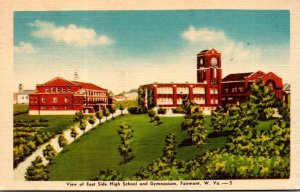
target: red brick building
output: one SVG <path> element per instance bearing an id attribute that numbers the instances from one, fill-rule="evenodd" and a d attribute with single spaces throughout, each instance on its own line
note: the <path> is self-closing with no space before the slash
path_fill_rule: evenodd
<path id="1" fill-rule="evenodd" d="M 227 103 L 238 104 L 246 101 L 247 97 L 251 94 L 250 89 L 251 83 L 259 81 L 263 81 L 275 91 L 277 98 L 282 98 L 283 90 L 282 79 L 273 73 L 272 72 L 266 73 L 259 71 L 258 72 L 231 74 L 222 79 L 222 75 L 221 54 L 214 49 L 209 50 L 204 50 L 197 54 L 197 83 L 154 83 L 140 86 L 140 88 L 144 94 L 144 105 L 148 108 L 150 102 L 155 104 L 156 107 L 164 107 L 168 109 L 177 107 L 177 106 L 182 104 L 182 99 L 187 96 L 201 107 L 205 114 L 208 114 L 217 107 L 221 105 L 226 105 Z"/>
<path id="2" fill-rule="evenodd" d="M 269 87 L 274 91 L 277 98 L 282 99 L 283 93 L 283 86 L 282 79 L 273 73 L 272 72 L 266 73 L 265 73 L 261 71 L 245 73 L 230 74 L 223 78 L 222 83 L 222 105 L 226 105 L 228 103 L 233 104 L 237 104 L 245 102 L 250 94 L 251 94 L 250 87 L 251 89 L 251 84 L 256 83 L 262 81 Z"/>
<path id="3" fill-rule="evenodd" d="M 209 50 L 204 50 L 197 54 L 197 83 L 158 83 L 143 85 L 139 87 L 144 90 L 145 94 L 145 106 L 148 107 L 149 95 L 151 92 L 151 97 L 153 97 L 153 102 L 159 107 L 174 108 L 182 104 L 182 99 L 187 96 L 192 100 L 196 102 L 203 110 L 206 114 L 213 110 L 221 104 L 221 93 L 222 79 L 221 58 L 221 54 L 214 49 Z"/>
<path id="4" fill-rule="evenodd" d="M 39 114 L 75 114 L 75 112 L 81 110 L 87 113 L 93 113 L 101 108 L 108 106 L 108 90 L 95 85 L 91 83 L 88 83 L 76 81 L 69 81 L 64 79 L 60 77 L 57 77 L 43 84 L 38 84 L 36 87 L 36 92 L 32 94 L 29 94 L 29 113 L 34 115 Z"/>

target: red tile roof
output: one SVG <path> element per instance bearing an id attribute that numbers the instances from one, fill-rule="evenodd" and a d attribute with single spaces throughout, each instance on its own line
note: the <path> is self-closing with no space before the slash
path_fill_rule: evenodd
<path id="1" fill-rule="evenodd" d="M 242 73 L 230 74 L 225 77 L 224 77 L 222 81 L 224 82 L 229 81 L 238 81 L 245 80 L 245 77 L 247 77 L 253 73 L 254 72 L 251 72 L 247 73 Z"/>
<path id="2" fill-rule="evenodd" d="M 70 81 L 78 85 L 79 86 L 81 86 L 81 88 L 86 89 L 96 90 L 100 90 L 107 91 L 107 89 L 104 89 L 91 83 L 88 83 L 76 81 Z"/>

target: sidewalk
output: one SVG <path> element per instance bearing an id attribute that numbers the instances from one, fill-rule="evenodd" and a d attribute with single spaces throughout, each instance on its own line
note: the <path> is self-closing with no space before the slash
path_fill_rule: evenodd
<path id="1" fill-rule="evenodd" d="M 31 164 L 32 161 L 38 156 L 42 157 L 43 162 L 45 165 L 48 164 L 48 160 L 45 159 L 42 152 L 45 147 L 49 144 L 51 144 L 57 152 L 57 153 L 61 152 L 63 148 L 60 148 L 58 142 L 58 138 L 61 134 L 57 135 L 49 141 L 42 145 L 34 152 L 22 162 L 13 170 L 15 180 L 18 181 L 25 181 L 25 174 L 27 169 Z M 74 140 L 70 135 L 71 130 L 69 129 L 63 132 L 68 142 L 68 144 L 72 143 Z M 99 119 L 98 121 L 97 117 L 95 123 L 93 127 L 92 126 L 91 124 L 87 123 L 87 126 L 85 132 L 87 132 L 93 128 L 99 124 Z M 79 137 L 83 135 L 83 130 L 82 132 L 79 128 L 77 124 L 75 128 L 78 133 L 79 133 L 76 138 L 75 140 L 79 138 Z M 122 113 L 120 112 L 122 111 L 118 110 L 114 113 L 114 117 L 118 116 Z M 104 116 L 101 120 L 101 124 L 107 121 L 105 117 Z M 127 109 L 123 110 L 123 114 L 127 114 L 128 113 Z M 111 114 L 107 119 L 109 120 L 113 117 L 112 116 Z"/>

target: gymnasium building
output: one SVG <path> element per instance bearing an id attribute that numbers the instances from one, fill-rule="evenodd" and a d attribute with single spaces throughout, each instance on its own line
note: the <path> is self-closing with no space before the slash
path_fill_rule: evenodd
<path id="1" fill-rule="evenodd" d="M 57 77 L 43 84 L 38 84 L 36 87 L 36 92 L 29 95 L 29 114 L 33 115 L 44 114 L 46 115 L 53 114 L 57 115 L 62 114 L 75 114 L 75 112 L 80 110 L 86 113 L 93 113 L 97 111 L 101 108 L 106 107 L 110 103 L 108 95 L 108 90 L 95 85 L 91 83 L 82 82 L 76 81 L 69 81 L 64 79 L 60 77 Z"/>

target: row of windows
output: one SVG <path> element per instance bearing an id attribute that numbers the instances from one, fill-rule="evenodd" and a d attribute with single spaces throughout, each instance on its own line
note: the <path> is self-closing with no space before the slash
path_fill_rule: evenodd
<path id="1" fill-rule="evenodd" d="M 157 104 L 161 105 L 162 104 L 167 104 L 172 105 L 173 103 L 173 98 L 158 98 L 157 100 Z M 205 104 L 206 102 L 205 103 L 205 98 L 202 97 L 198 98 L 200 97 L 196 97 L 195 99 L 194 97 L 194 102 L 198 104 Z M 216 98 L 212 98 L 210 101 L 211 104 L 218 104 L 218 99 Z M 178 98 L 177 100 L 177 104 L 181 105 L 182 103 L 182 98 Z"/>
<path id="2" fill-rule="evenodd" d="M 88 91 L 87 94 L 87 96 L 97 96 L 106 97 L 107 96 L 106 93 L 96 92 Z"/>
<path id="3" fill-rule="evenodd" d="M 229 93 L 229 89 L 231 92 L 232 93 L 239 93 L 237 92 L 242 93 L 245 91 L 244 87 L 234 87 L 230 89 L 229 88 L 225 88 L 225 93 Z"/>
<path id="4" fill-rule="evenodd" d="M 210 94 L 218 94 L 218 88 L 210 88 Z"/>
<path id="5" fill-rule="evenodd" d="M 59 87 L 53 87 L 49 88 L 45 88 L 45 92 L 48 93 L 52 92 L 50 93 L 68 92 L 71 92 L 71 88 L 69 86 L 68 88 L 62 87 L 63 88 Z"/>
<path id="6" fill-rule="evenodd" d="M 157 94 L 173 94 L 173 88 L 169 87 L 161 87 L 157 88 Z M 177 90 L 177 94 L 189 94 L 189 88 L 187 87 L 178 87 Z M 196 94 L 205 94 L 205 88 L 203 87 L 194 87 L 193 89 L 193 93 Z M 214 92 L 216 95 L 218 90 L 216 88 L 216 94 L 214 90 Z"/>
<path id="7" fill-rule="evenodd" d="M 53 107 L 49 107 L 48 110 L 57 110 L 57 106 L 51 106 Z M 63 109 L 67 110 L 70 109 L 68 106 L 64 106 Z M 45 110 L 46 109 L 45 106 L 41 106 L 41 110 Z"/>

